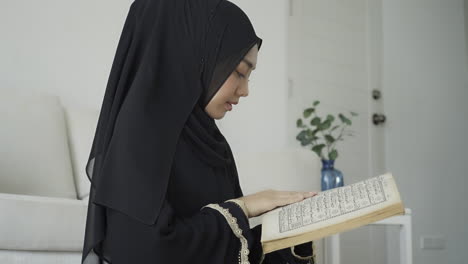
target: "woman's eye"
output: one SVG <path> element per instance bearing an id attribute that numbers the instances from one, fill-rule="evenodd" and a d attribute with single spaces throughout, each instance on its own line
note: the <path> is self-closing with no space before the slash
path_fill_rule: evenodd
<path id="1" fill-rule="evenodd" d="M 237 73 L 239 77 L 244 78 L 245 78 L 245 75 L 241 74 L 237 69 L 236 72 Z"/>

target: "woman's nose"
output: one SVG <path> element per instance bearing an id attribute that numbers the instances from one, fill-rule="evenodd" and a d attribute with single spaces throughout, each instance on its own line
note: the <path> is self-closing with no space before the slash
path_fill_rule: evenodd
<path id="1" fill-rule="evenodd" d="M 245 97 L 248 96 L 249 92 L 248 83 L 247 81 L 246 83 L 241 85 L 237 91 L 238 91 L 238 95 L 241 96 Z"/>

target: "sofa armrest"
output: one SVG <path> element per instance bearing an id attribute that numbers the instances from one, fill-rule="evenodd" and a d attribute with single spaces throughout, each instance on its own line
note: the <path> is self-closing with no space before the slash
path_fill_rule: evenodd
<path id="1" fill-rule="evenodd" d="M 21 250 L 42 250 L 65 251 L 81 251 L 83 245 L 87 208 L 88 205 L 87 200 L 81 200 L 61 198 L 0 193 L 0 249 Z"/>

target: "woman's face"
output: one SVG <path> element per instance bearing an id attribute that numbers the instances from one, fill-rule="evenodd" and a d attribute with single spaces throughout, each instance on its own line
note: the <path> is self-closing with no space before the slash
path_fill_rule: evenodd
<path id="1" fill-rule="evenodd" d="M 252 47 L 239 64 L 212 98 L 205 108 L 205 110 L 212 118 L 217 119 L 223 118 L 226 112 L 231 110 L 233 106 L 228 103 L 237 104 L 241 96 L 248 96 L 249 91 L 248 88 L 248 83 L 250 75 L 257 65 L 258 43 Z"/>

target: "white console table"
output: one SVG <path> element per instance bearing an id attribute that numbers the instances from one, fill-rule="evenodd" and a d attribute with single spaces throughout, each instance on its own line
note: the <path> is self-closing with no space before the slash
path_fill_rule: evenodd
<path id="1" fill-rule="evenodd" d="M 405 208 L 405 215 L 399 215 L 384 219 L 379 221 L 368 225 L 396 225 L 400 226 L 399 234 L 400 242 L 400 264 L 412 264 L 412 232 L 411 211 L 409 208 Z M 324 239 L 325 247 L 324 246 L 325 260 L 325 264 L 341 264 L 340 259 L 340 235 L 336 234 L 331 236 Z"/>

